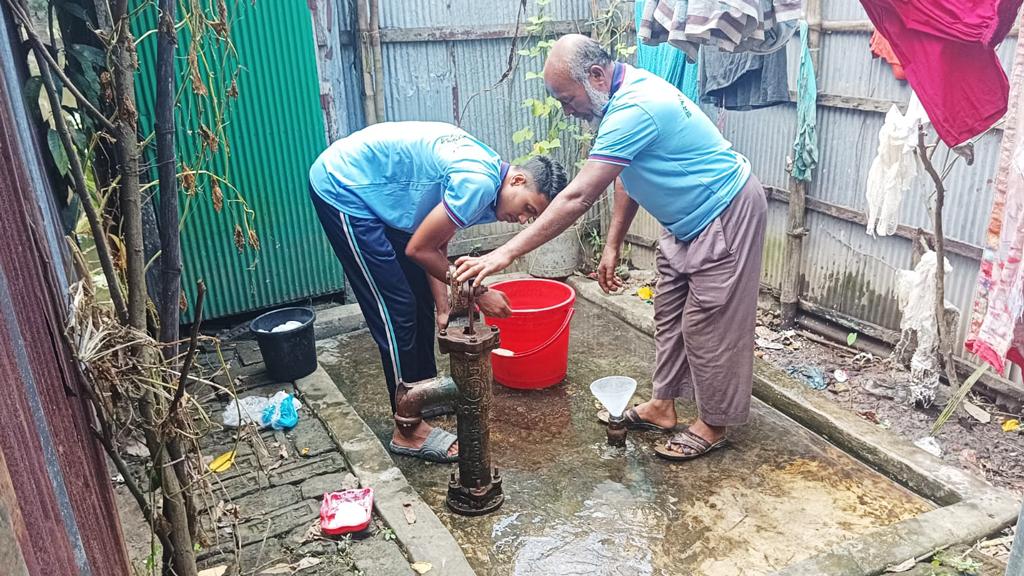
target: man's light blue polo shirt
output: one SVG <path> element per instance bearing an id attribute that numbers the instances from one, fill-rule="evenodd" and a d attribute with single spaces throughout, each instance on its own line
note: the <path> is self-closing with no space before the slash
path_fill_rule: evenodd
<path id="1" fill-rule="evenodd" d="M 443 203 L 449 217 L 460 228 L 497 221 L 495 211 L 499 190 L 509 166 L 491 149 L 456 126 L 435 122 L 396 122 L 374 124 L 334 143 L 320 155 L 311 168 L 309 175 L 311 185 L 318 195 L 335 208 L 349 216 L 379 219 L 390 227 L 408 232 L 413 232 L 439 203 Z"/>
<path id="2" fill-rule="evenodd" d="M 628 193 L 681 241 L 691 241 L 722 213 L 747 182 L 751 172 L 750 162 L 736 151 L 699 107 L 666 81 L 648 72 L 617 62 L 614 68 L 610 100 L 606 106 L 589 159 L 624 166 L 621 177 Z"/>

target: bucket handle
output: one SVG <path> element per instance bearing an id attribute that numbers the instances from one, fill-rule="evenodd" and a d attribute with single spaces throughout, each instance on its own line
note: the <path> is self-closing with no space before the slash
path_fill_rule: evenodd
<path id="1" fill-rule="evenodd" d="M 521 358 L 533 355 L 546 348 L 562 335 L 568 327 L 575 312 L 575 308 L 570 308 L 563 323 L 553 335 L 541 344 L 524 352 L 514 352 L 510 350 L 501 348 L 495 349 L 493 353 L 506 358 Z"/>

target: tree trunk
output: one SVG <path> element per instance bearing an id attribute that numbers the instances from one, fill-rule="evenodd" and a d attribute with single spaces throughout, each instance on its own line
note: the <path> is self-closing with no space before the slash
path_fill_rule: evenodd
<path id="1" fill-rule="evenodd" d="M 114 25 L 112 52 L 116 115 L 116 146 L 120 175 L 120 210 L 127 263 L 128 307 L 129 325 L 138 330 L 145 330 L 147 297 L 139 177 L 139 146 L 137 136 L 138 117 L 134 90 L 134 76 L 137 66 L 134 39 L 131 33 L 127 0 L 114 0 L 111 4 L 111 13 Z M 174 548 L 166 557 L 175 576 L 197 576 L 197 572 L 182 481 L 172 465 L 168 466 L 167 450 L 160 432 L 163 423 L 157 421 L 156 403 L 162 400 L 151 392 L 146 392 L 140 402 L 140 411 L 143 418 L 148 445 L 159 480 L 164 502 L 162 513 L 169 523 L 169 539 Z M 161 229 L 170 229 L 176 236 L 177 227 L 162 223 Z M 162 17 L 161 32 L 166 32 L 166 22 Z M 143 348 L 138 354 L 157 354 Z M 172 196 L 176 202 L 176 193 L 162 196 Z"/>
<path id="2" fill-rule="evenodd" d="M 948 382 L 955 390 L 960 387 L 953 358 L 953 337 L 951 331 L 947 325 L 945 309 L 945 291 L 944 287 L 945 269 L 943 217 L 943 213 L 945 190 L 944 184 L 930 159 L 925 142 L 925 130 L 923 126 L 918 126 L 918 155 L 926 171 L 932 180 L 935 190 L 935 203 L 933 215 L 934 223 L 934 246 L 936 257 L 935 299 L 935 320 L 939 344 L 939 353 Z"/>
<path id="3" fill-rule="evenodd" d="M 137 137 L 137 110 L 134 91 L 134 75 L 137 65 L 134 41 L 129 24 L 127 0 L 116 0 L 111 7 L 115 25 L 115 41 L 112 47 L 116 110 L 116 147 L 120 172 L 119 198 L 127 266 L 126 278 L 128 287 L 128 320 L 131 327 L 143 331 L 146 326 L 146 299 L 145 262 L 142 233 L 141 196 L 139 181 L 139 147 Z"/>
<path id="4" fill-rule="evenodd" d="M 176 154 L 175 145 L 175 121 L 174 117 L 176 78 L 174 63 L 177 35 L 174 23 L 176 15 L 176 0 L 160 0 L 157 42 L 155 124 L 157 164 L 160 200 L 160 268 L 161 284 L 158 290 L 160 329 L 159 339 L 163 344 L 164 357 L 168 359 L 176 357 L 178 350 L 179 315 L 181 262 Z"/>

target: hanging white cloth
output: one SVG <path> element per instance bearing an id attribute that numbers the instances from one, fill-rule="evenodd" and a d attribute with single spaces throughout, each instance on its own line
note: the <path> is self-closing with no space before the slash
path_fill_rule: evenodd
<path id="1" fill-rule="evenodd" d="M 928 117 L 916 95 L 912 93 L 906 114 L 901 113 L 896 105 L 892 106 L 879 133 L 877 154 L 871 165 L 867 179 L 866 194 L 868 206 L 867 217 L 867 234 L 887 236 L 894 234 L 898 226 L 900 205 L 904 195 L 910 188 L 922 168 L 916 153 L 918 138 L 918 126 L 929 124 Z"/>
<path id="2" fill-rule="evenodd" d="M 896 293 L 899 307 L 903 315 L 900 323 L 901 333 L 901 346 L 909 341 L 910 334 L 916 334 L 917 346 L 912 356 L 910 365 L 912 382 L 910 388 L 910 396 L 912 401 L 930 405 L 937 389 L 941 370 L 938 358 L 939 342 L 935 311 L 935 289 L 937 265 L 936 253 L 931 250 L 923 254 L 919 262 L 913 270 L 901 270 L 897 272 L 896 283 Z M 953 269 L 946 259 L 943 267 L 947 276 Z"/>

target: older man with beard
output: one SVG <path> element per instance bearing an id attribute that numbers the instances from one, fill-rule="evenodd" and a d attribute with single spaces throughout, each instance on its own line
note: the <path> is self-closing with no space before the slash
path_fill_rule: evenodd
<path id="1" fill-rule="evenodd" d="M 544 78 L 549 93 L 560 101 L 565 113 L 595 124 L 598 133 L 586 164 L 535 223 L 498 249 L 482 257 L 458 260 L 459 280 L 482 279 L 506 268 L 516 259 L 558 235 L 584 214 L 615 181 L 614 210 L 598 272 L 599 283 L 607 293 L 623 286 L 615 273 L 623 240 L 640 204 L 664 226 L 657 261 L 660 278 L 655 299 L 656 353 L 652 399 L 629 410 L 626 416 L 630 428 L 667 432 L 676 428 L 675 398 L 695 398 L 699 417 L 655 451 L 668 460 L 690 460 L 725 445 L 727 428 L 747 423 L 750 409 L 755 318 L 767 206 L 764 192 L 745 157 L 735 151 L 701 110 L 672 85 L 647 72 L 613 60 L 594 40 L 580 35 L 566 35 L 556 42 L 545 65 Z"/>

